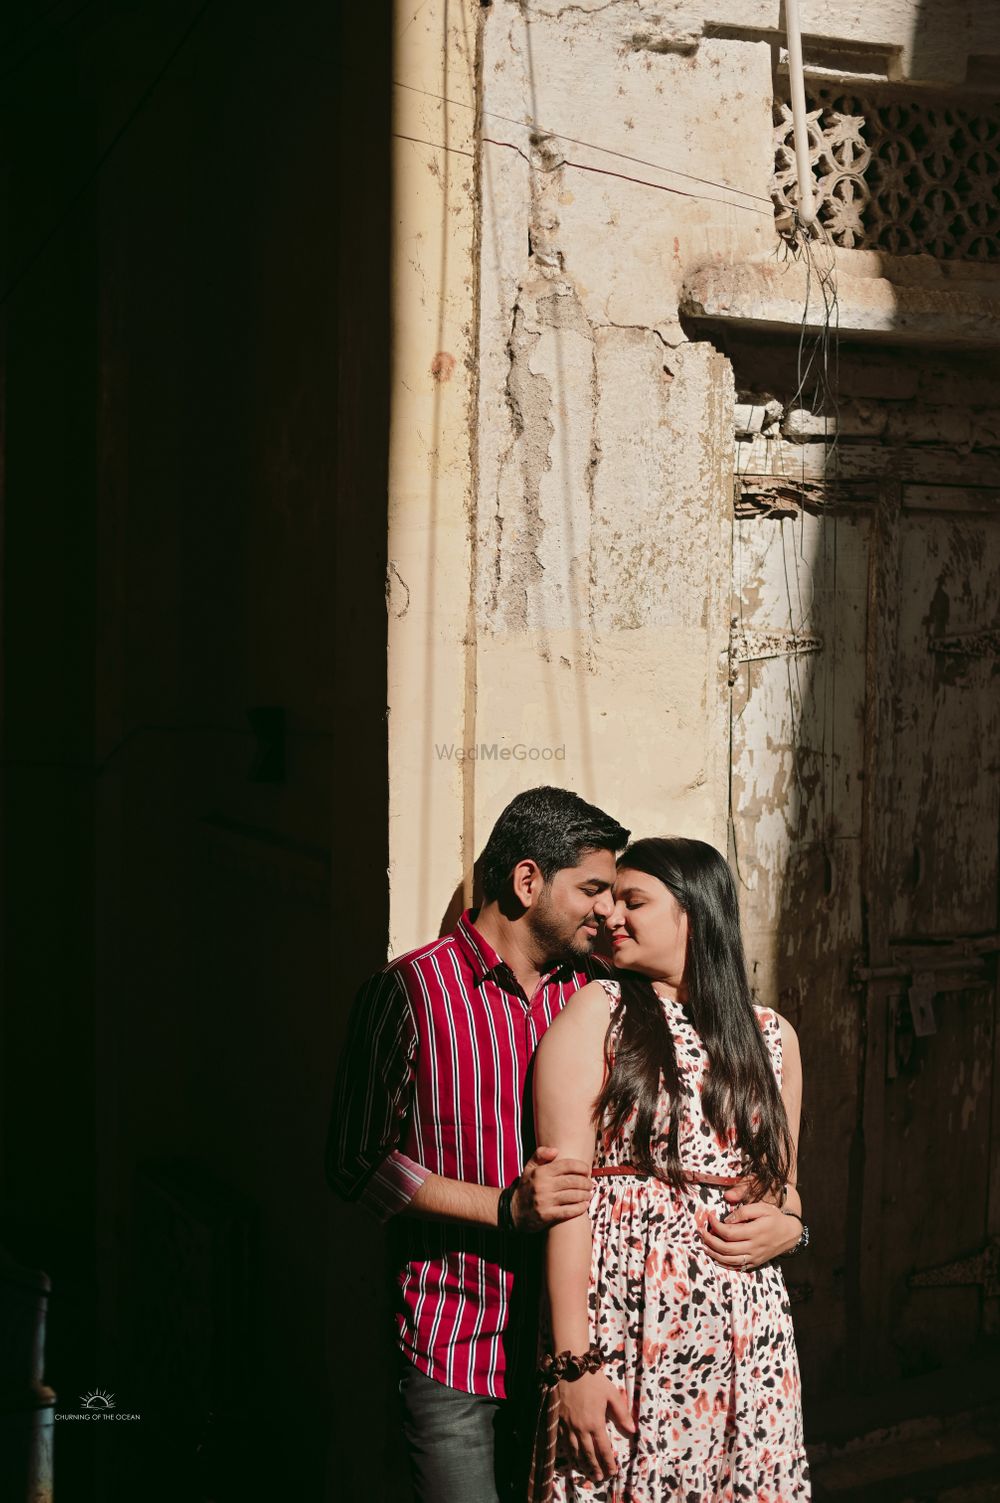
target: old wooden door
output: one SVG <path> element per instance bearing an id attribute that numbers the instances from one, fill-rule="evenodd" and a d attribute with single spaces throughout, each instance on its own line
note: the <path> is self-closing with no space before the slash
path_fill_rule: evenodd
<path id="1" fill-rule="evenodd" d="M 749 486 L 735 523 L 732 648 L 732 859 L 740 884 L 751 976 L 761 1000 L 779 1007 L 799 1030 L 804 1064 L 806 1113 L 800 1181 L 815 1241 L 806 1258 L 787 1265 L 806 1389 L 829 1394 L 860 1364 L 879 1380 L 945 1366 L 969 1354 L 994 1318 L 998 1219 L 994 956 L 996 942 L 1000 732 L 1000 513 L 988 489 L 926 483 L 918 457 L 889 479 L 884 474 L 799 506 L 755 501 Z"/>
<path id="2" fill-rule="evenodd" d="M 990 1173 L 997 1160 L 996 954 L 1000 817 L 1000 523 L 995 494 L 986 488 L 905 483 L 883 487 L 873 532 L 868 641 L 865 856 L 868 945 L 856 975 L 864 984 L 866 1046 L 863 1113 L 864 1165 L 859 1247 L 859 1318 L 879 1332 L 881 1350 L 868 1353 L 874 1368 L 907 1375 L 962 1361 L 996 1325 L 997 1186 Z"/>

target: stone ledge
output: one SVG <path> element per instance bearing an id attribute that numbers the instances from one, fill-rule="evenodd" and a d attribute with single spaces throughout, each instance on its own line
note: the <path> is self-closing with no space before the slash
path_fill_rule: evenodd
<path id="1" fill-rule="evenodd" d="M 840 336 L 884 343 L 983 349 L 1000 347 L 1000 284 L 977 266 L 971 275 L 934 274 L 922 266 L 920 279 L 903 282 L 876 275 L 866 263 L 861 275 L 845 272 L 838 256 L 835 270 Z M 784 264 L 747 262 L 731 266 L 712 264 L 701 266 L 687 278 L 681 291 L 680 312 L 683 317 L 706 323 L 737 323 L 749 329 L 782 331 L 799 330 L 806 305 L 807 269 L 800 260 Z M 815 269 L 809 274 L 807 333 L 820 333 L 824 320 L 824 303 Z"/>

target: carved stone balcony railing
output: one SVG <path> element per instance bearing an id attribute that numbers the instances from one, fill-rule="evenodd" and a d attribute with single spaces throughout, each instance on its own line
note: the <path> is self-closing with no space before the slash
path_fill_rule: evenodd
<path id="1" fill-rule="evenodd" d="M 897 255 L 926 254 L 942 259 L 1000 262 L 1000 103 L 993 101 L 955 103 L 899 90 L 858 94 L 836 87 L 812 87 L 807 97 L 810 154 L 820 202 L 819 221 L 835 245 L 850 249 L 880 249 Z M 775 172 L 771 190 L 779 219 L 795 206 L 796 178 L 790 104 L 780 97 L 775 102 Z"/>

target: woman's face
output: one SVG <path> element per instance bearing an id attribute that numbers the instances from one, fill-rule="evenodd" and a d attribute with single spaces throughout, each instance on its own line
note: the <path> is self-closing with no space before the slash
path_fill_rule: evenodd
<path id="1" fill-rule="evenodd" d="M 643 872 L 620 868 L 613 891 L 614 909 L 605 924 L 611 941 L 613 962 L 616 967 L 635 971 L 652 979 L 679 986 L 683 979 L 688 943 L 688 917 L 671 891 L 659 880 Z"/>

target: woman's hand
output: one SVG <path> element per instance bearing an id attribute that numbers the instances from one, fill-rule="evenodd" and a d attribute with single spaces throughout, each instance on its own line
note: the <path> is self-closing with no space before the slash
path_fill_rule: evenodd
<path id="1" fill-rule="evenodd" d="M 632 1436 L 635 1430 L 625 1395 L 602 1372 L 586 1373 L 572 1382 L 561 1381 L 558 1386 L 561 1430 L 564 1450 L 572 1468 L 598 1482 L 616 1475 L 618 1470 L 608 1432 L 609 1417 L 614 1422 L 623 1435 Z"/>
<path id="2" fill-rule="evenodd" d="M 715 1260 L 727 1267 L 740 1269 L 756 1267 L 790 1251 L 801 1238 L 802 1224 L 795 1216 L 786 1215 L 772 1204 L 765 1202 L 742 1204 L 723 1221 L 712 1211 L 698 1217 L 698 1230 L 702 1241 Z"/>

